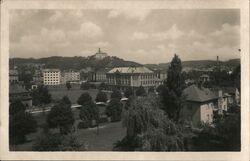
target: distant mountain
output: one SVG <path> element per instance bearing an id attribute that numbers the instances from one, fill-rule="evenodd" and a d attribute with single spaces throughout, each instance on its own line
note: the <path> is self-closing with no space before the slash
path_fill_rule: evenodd
<path id="1" fill-rule="evenodd" d="M 45 68 L 58 68 L 62 70 L 70 69 L 79 70 L 83 68 L 90 67 L 97 70 L 101 68 L 105 68 L 109 67 L 110 68 L 115 67 L 136 66 L 143 66 L 140 64 L 135 62 L 129 61 L 124 60 L 117 57 L 112 56 L 107 56 L 101 59 L 94 56 L 84 57 L 74 56 L 76 57 L 66 57 L 55 56 L 51 57 L 37 59 L 31 58 L 11 58 L 9 61 L 10 67 L 17 66 L 25 64 L 45 64 Z"/>
<path id="2" fill-rule="evenodd" d="M 182 61 L 182 66 L 184 67 L 201 68 L 205 67 L 209 67 L 217 65 L 217 61 L 213 60 L 196 60 L 192 61 Z M 219 63 L 222 65 L 233 67 L 235 67 L 240 64 L 240 59 L 231 59 L 227 61 L 220 61 Z M 151 69 L 167 69 L 169 67 L 170 63 L 162 63 L 158 64 L 146 64 L 144 65 Z"/>

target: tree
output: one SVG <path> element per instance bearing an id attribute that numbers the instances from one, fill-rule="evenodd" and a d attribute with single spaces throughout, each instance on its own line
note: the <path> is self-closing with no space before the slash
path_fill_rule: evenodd
<path id="1" fill-rule="evenodd" d="M 121 99 L 122 97 L 122 95 L 120 91 L 116 89 L 115 88 L 112 92 L 110 97 L 112 98 L 110 99 L 118 98 L 116 99 Z"/>
<path id="2" fill-rule="evenodd" d="M 169 118 L 175 120 L 173 121 L 178 121 L 180 112 L 184 99 L 182 93 L 183 89 L 185 88 L 185 84 L 182 73 L 182 66 L 181 61 L 177 55 L 175 55 L 171 62 L 170 66 L 168 70 L 168 74 L 167 81 L 164 82 L 163 87 L 160 92 L 160 97 L 161 95 L 162 102 L 164 105 L 163 110 L 165 111 Z"/>
<path id="3" fill-rule="evenodd" d="M 133 91 L 134 90 L 130 87 L 129 87 L 125 90 L 124 95 L 127 99 L 128 98 L 134 94 Z"/>
<path id="4" fill-rule="evenodd" d="M 33 142 L 32 149 L 34 151 L 77 151 L 82 150 L 82 148 L 83 144 L 78 140 L 76 136 L 71 134 L 67 135 L 61 135 L 57 133 L 41 133 L 40 137 L 39 135 L 38 137 L 34 143 Z M 83 149 L 86 150 L 88 149 Z"/>
<path id="5" fill-rule="evenodd" d="M 70 82 L 66 82 L 66 86 L 69 91 L 72 87 Z"/>
<path id="6" fill-rule="evenodd" d="M 37 105 L 46 104 L 50 103 L 52 99 L 51 100 L 51 95 L 50 95 L 48 90 L 45 86 L 41 85 L 42 86 L 38 86 L 38 88 L 32 91 L 31 95 L 32 97 L 33 105 Z"/>
<path id="7" fill-rule="evenodd" d="M 117 142 L 114 149 L 116 150 L 139 151 L 180 151 L 184 150 L 184 140 L 181 129 L 179 126 L 165 116 L 164 111 L 160 109 L 160 102 L 155 95 L 151 95 L 146 97 L 140 97 L 133 99 L 128 110 L 125 110 L 123 115 L 123 124 L 127 129 L 127 135 L 121 141 Z"/>
<path id="8" fill-rule="evenodd" d="M 107 116 L 111 117 L 111 121 L 113 122 L 122 120 L 121 119 L 122 108 L 122 104 L 119 99 L 115 98 L 116 99 L 111 99 L 111 100 L 108 105 L 106 109 L 106 112 Z"/>
<path id="9" fill-rule="evenodd" d="M 108 99 L 106 93 L 105 93 L 101 91 L 100 90 L 96 97 L 96 102 L 107 102 Z"/>
<path id="10" fill-rule="evenodd" d="M 92 120 L 96 120 L 98 123 L 99 117 L 99 110 L 95 103 L 91 100 L 91 101 L 86 102 L 82 105 L 79 116 L 82 121 L 86 126 L 87 127 L 91 126 L 92 122 Z"/>
<path id="11" fill-rule="evenodd" d="M 9 136 L 10 144 L 17 144 L 26 141 L 26 139 L 25 135 L 36 131 L 37 125 L 36 121 L 33 116 L 29 113 L 25 112 L 25 109 L 23 104 L 19 101 L 16 102 L 10 105 L 9 127 Z"/>
<path id="12" fill-rule="evenodd" d="M 146 96 L 146 92 L 143 86 L 140 86 L 136 91 L 136 96 Z"/>
<path id="13" fill-rule="evenodd" d="M 82 105 L 87 102 L 92 101 L 92 97 L 89 95 L 90 94 L 86 92 L 84 93 L 78 98 L 77 103 L 80 105 Z"/>
<path id="14" fill-rule="evenodd" d="M 61 134 L 67 134 L 70 132 L 74 122 L 74 117 L 73 113 L 69 104 L 65 104 L 62 100 L 61 102 L 53 107 L 52 108 L 48 115 L 46 119 L 47 123 L 50 128 L 59 128 Z"/>
<path id="15" fill-rule="evenodd" d="M 71 102 L 67 96 L 64 96 L 61 101 L 63 104 L 70 105 L 71 107 Z"/>
<path id="16" fill-rule="evenodd" d="M 9 115 L 13 115 L 18 113 L 19 112 L 24 112 L 26 108 L 24 104 L 19 100 L 16 100 L 11 103 L 10 104 L 9 111 Z"/>

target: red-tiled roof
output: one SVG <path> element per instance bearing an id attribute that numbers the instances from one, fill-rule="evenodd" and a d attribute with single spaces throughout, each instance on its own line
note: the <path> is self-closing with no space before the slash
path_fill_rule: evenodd
<path id="1" fill-rule="evenodd" d="M 185 96 L 187 101 L 204 102 L 216 99 L 218 98 L 213 92 L 208 89 L 203 87 L 199 87 L 195 85 L 192 85 L 190 86 L 185 89 L 184 89 L 183 93 Z"/>

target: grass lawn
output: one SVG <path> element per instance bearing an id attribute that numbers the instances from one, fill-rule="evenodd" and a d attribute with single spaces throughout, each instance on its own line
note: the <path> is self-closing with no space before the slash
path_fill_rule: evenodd
<path id="1" fill-rule="evenodd" d="M 120 122 L 115 122 L 113 123 L 106 123 L 99 126 L 99 133 L 97 136 L 97 130 L 95 126 L 95 128 L 83 129 L 78 129 L 77 134 L 79 141 L 88 145 L 88 151 L 112 151 L 113 145 L 117 141 L 122 139 L 126 134 L 126 129 L 122 127 L 122 123 Z M 27 135 L 27 139 L 28 141 L 26 143 L 12 146 L 10 146 L 10 151 L 32 151 L 32 145 L 35 140 L 41 131 L 39 128 L 38 132 Z"/>
<path id="2" fill-rule="evenodd" d="M 96 97 L 96 96 L 98 92 L 98 90 L 96 89 L 83 90 L 78 86 L 74 86 L 69 90 L 64 86 L 59 86 L 57 87 L 53 87 L 55 88 L 50 87 L 48 88 L 49 92 L 54 100 L 58 100 L 62 99 L 63 96 L 67 96 L 70 100 L 73 103 L 71 104 L 76 104 L 78 99 L 82 93 L 83 94 L 84 92 L 88 92 L 91 96 L 94 102 Z M 106 93 L 109 99 L 110 96 L 110 93 Z"/>
<path id="3" fill-rule="evenodd" d="M 91 151 L 112 151 L 113 147 L 113 144 L 124 137 L 125 137 L 126 133 L 126 128 L 123 128 L 121 122 L 115 122 L 113 123 L 109 123 L 101 125 L 100 124 L 99 130 L 99 134 L 97 135 L 97 128 L 78 130 L 78 132 L 77 132 L 79 140 L 82 141 L 88 145 L 88 150 Z"/>

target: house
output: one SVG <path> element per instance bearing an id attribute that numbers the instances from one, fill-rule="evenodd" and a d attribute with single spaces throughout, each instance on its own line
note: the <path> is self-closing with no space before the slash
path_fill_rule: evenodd
<path id="1" fill-rule="evenodd" d="M 31 107 L 32 105 L 32 97 L 30 96 L 30 92 L 28 91 L 20 85 L 18 84 L 10 84 L 9 87 L 9 101 L 10 103 L 16 100 L 20 100 L 26 107 Z"/>
<path id="2" fill-rule="evenodd" d="M 19 82 L 18 73 L 19 72 L 15 69 L 10 69 L 9 72 L 9 82 L 11 83 L 15 83 Z"/>
<path id="3" fill-rule="evenodd" d="M 154 71 L 155 75 L 155 86 L 156 88 L 164 83 L 164 82 L 167 78 L 167 70 L 157 69 L 152 70 Z"/>
<path id="4" fill-rule="evenodd" d="M 209 75 L 205 74 L 204 74 L 200 76 L 199 79 L 201 82 L 209 82 L 210 80 L 210 79 Z"/>
<path id="5" fill-rule="evenodd" d="M 114 68 L 108 72 L 107 71 L 106 77 L 107 75 L 107 83 L 108 87 L 112 90 L 114 88 L 118 88 L 122 90 L 126 90 L 129 87 L 133 87 L 131 88 L 136 89 L 140 87 L 140 86 L 144 87 L 144 88 L 147 92 L 149 88 L 154 88 L 155 86 L 155 73 L 147 68 L 142 66 L 143 67 L 118 67 Z"/>
<path id="6" fill-rule="evenodd" d="M 43 72 L 43 81 L 44 85 L 60 85 L 61 79 L 61 71 L 58 69 L 44 69 Z"/>
<path id="7" fill-rule="evenodd" d="M 217 110 L 218 102 L 218 96 L 213 92 L 210 90 L 201 86 L 193 85 L 192 85 L 183 90 L 183 94 L 185 98 L 185 104 L 180 113 L 181 118 L 185 120 L 189 121 L 195 126 L 199 126 L 200 123 L 207 123 L 211 124 L 213 121 L 213 113 L 216 108 Z"/>

